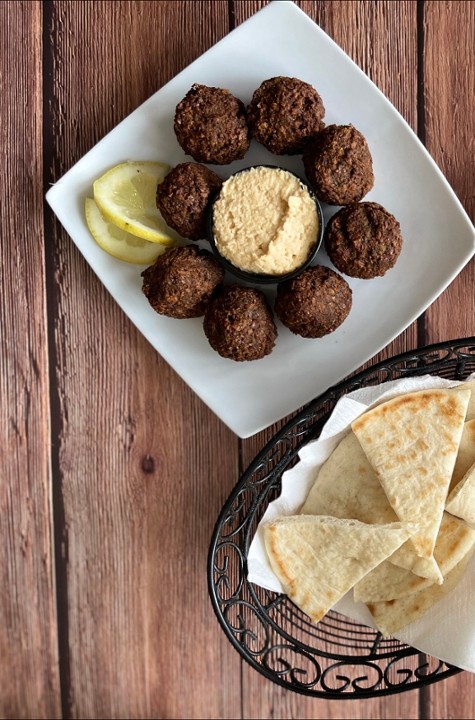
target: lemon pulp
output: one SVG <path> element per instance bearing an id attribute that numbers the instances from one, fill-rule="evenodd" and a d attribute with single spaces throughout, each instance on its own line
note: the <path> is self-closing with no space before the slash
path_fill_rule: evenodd
<path id="1" fill-rule="evenodd" d="M 104 219 L 124 231 L 149 242 L 165 245 L 173 245 L 180 236 L 167 226 L 156 206 L 156 195 L 157 185 L 162 181 L 170 168 L 166 163 L 147 161 L 124 162 L 112 168 L 93 183 L 94 199 Z"/>
<path id="2" fill-rule="evenodd" d="M 160 254 L 166 250 L 167 245 L 147 241 L 128 232 L 107 221 L 102 215 L 95 201 L 91 198 L 87 198 L 85 205 L 85 214 L 88 227 L 94 239 L 100 247 L 110 255 L 125 262 L 144 265 L 152 264 Z"/>

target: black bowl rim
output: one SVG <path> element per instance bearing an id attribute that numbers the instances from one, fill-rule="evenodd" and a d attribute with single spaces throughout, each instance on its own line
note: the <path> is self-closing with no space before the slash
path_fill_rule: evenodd
<path id="1" fill-rule="evenodd" d="M 242 270 L 221 255 L 216 246 L 213 229 L 213 212 L 214 204 L 220 195 L 221 189 L 217 190 L 211 197 L 208 203 L 206 211 L 206 219 L 207 239 L 214 254 L 224 269 L 236 277 L 247 282 L 255 284 L 278 284 L 296 277 L 309 267 L 315 258 L 322 245 L 324 233 L 324 219 L 322 207 L 312 187 L 301 177 L 296 173 L 281 166 L 262 163 L 243 168 L 230 175 L 223 183 L 231 178 L 257 168 L 268 168 L 281 170 L 288 173 L 297 179 L 306 188 L 316 207 L 319 221 L 319 229 L 314 247 L 305 261 L 300 267 L 288 273 L 281 275 L 272 275 L 253 273 Z"/>

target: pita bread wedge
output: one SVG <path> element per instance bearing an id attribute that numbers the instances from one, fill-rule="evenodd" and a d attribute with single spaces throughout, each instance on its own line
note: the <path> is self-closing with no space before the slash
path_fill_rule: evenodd
<path id="1" fill-rule="evenodd" d="M 446 389 L 420 391 L 399 396 L 373 408 L 353 422 L 352 428 L 377 475 L 392 507 L 401 521 L 418 522 L 419 528 L 410 538 L 418 556 L 428 559 L 432 558 L 436 539 L 459 446 L 471 391 L 467 389 L 454 393 Z"/>
<path id="2" fill-rule="evenodd" d="M 433 584 L 429 579 L 420 577 L 410 571 L 396 566 L 388 560 L 379 565 L 354 586 L 354 601 L 369 602 L 375 602 L 392 600 L 402 598 L 412 593 L 417 592 Z M 471 528 L 463 521 L 444 512 L 434 551 L 434 555 L 444 579 L 475 544 L 475 530 Z"/>
<path id="3" fill-rule="evenodd" d="M 452 491 L 447 499 L 446 510 L 453 515 L 463 519 L 471 526 L 475 526 L 475 462 L 460 482 Z"/>
<path id="4" fill-rule="evenodd" d="M 443 585 L 433 585 L 400 599 L 392 600 L 384 602 L 368 603 L 367 606 L 379 631 L 385 636 L 390 636 L 417 620 L 434 605 L 454 589 L 463 577 L 467 566 L 473 552 L 473 548 L 466 555 L 451 571 L 445 579 Z"/>
<path id="5" fill-rule="evenodd" d="M 464 381 L 461 385 L 451 389 L 452 392 L 462 391 L 467 389 L 471 390 L 471 395 L 467 409 L 466 417 L 466 421 L 471 421 L 469 420 L 475 419 L 475 378 L 473 379 Z"/>
<path id="6" fill-rule="evenodd" d="M 475 462 L 475 419 L 464 423 L 462 435 L 457 454 L 455 465 L 449 487 L 449 495 L 453 489 L 463 478 L 466 473 Z M 436 582 L 442 583 L 443 579 L 442 575 L 431 559 L 412 557 L 406 550 L 411 541 L 406 541 L 393 555 L 390 559 L 391 562 L 399 567 L 407 569 L 420 576 L 428 578 Z M 450 390 L 451 392 L 466 389 L 464 385 Z M 469 405 L 473 403 L 474 393 L 472 393 Z M 470 381 L 465 384 L 468 385 L 475 382 L 475 381 Z M 437 579 L 437 571 L 439 575 Z"/>
<path id="7" fill-rule="evenodd" d="M 416 556 L 414 546 L 410 539 L 390 557 L 390 562 L 399 567 L 410 571 L 419 576 L 430 580 L 439 584 L 443 583 L 443 577 L 434 556 L 428 558 L 424 558 Z M 413 552 L 412 556 L 409 552 L 409 546 L 411 546 Z"/>
<path id="8" fill-rule="evenodd" d="M 312 516 L 300 515 L 282 518 L 264 525 L 265 545 L 272 569 L 282 584 L 286 593 L 314 622 L 318 622 L 338 600 L 342 597 L 368 572 L 390 555 L 409 535 L 411 529 L 400 523 L 377 525 L 368 525 L 355 520 L 347 520 L 324 516 Z"/>
<path id="9" fill-rule="evenodd" d="M 300 512 L 309 515 L 328 515 L 340 518 L 351 518 L 367 523 L 383 523 L 398 522 L 398 517 L 391 507 L 379 480 L 354 433 L 350 431 L 341 441 L 320 469 L 316 480 Z M 435 582 L 443 582 L 442 575 L 434 559 L 423 560 L 417 556 L 416 550 L 408 539 L 391 558 L 395 563 Z"/>
<path id="10" fill-rule="evenodd" d="M 434 584 L 430 579 L 421 577 L 408 570 L 397 566 L 387 560 L 379 565 L 354 586 L 354 602 L 363 602 L 365 603 L 395 600 Z"/>
<path id="11" fill-rule="evenodd" d="M 454 468 L 449 488 L 449 494 L 453 489 L 462 479 L 470 468 L 475 462 L 475 420 L 465 422 Z"/>
<path id="12" fill-rule="evenodd" d="M 349 432 L 342 440 L 322 466 L 315 482 L 299 513 L 311 515 L 326 515 L 342 518 L 354 519 L 367 523 L 385 523 L 398 522 L 398 518 L 391 506 L 377 477 L 354 433 Z"/>

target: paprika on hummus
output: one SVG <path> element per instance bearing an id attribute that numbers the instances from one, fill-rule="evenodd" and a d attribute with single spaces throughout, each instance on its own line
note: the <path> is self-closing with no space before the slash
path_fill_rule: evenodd
<path id="1" fill-rule="evenodd" d="M 213 208 L 213 230 L 215 245 L 219 253 L 235 266 L 246 272 L 278 276 L 292 272 L 304 264 L 316 243 L 319 232 L 319 219 L 315 202 L 304 184 L 294 174 L 279 168 L 259 166 L 234 174 L 224 183 Z"/>

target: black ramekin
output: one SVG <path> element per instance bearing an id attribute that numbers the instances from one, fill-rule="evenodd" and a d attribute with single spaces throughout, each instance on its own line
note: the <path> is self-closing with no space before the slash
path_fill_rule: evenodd
<path id="1" fill-rule="evenodd" d="M 208 205 L 206 222 L 208 239 L 213 252 L 223 267 L 233 275 L 240 279 L 250 283 L 265 284 L 273 284 L 280 283 L 298 276 L 302 272 L 311 264 L 322 244 L 324 229 L 324 220 L 321 206 L 314 192 L 308 184 L 300 177 L 294 173 L 282 167 L 270 165 L 254 165 L 241 170 L 230 176 L 231 177 L 247 172 L 252 169 L 262 167 L 282 170 L 292 175 L 306 188 L 316 207 L 319 221 L 319 228 L 314 245 L 305 261 L 297 268 L 288 273 L 282 275 L 254 273 L 243 270 L 236 266 L 227 259 L 221 255 L 216 246 L 213 227 L 213 211 L 214 205 L 220 194 L 220 190 L 215 194 Z"/>

